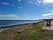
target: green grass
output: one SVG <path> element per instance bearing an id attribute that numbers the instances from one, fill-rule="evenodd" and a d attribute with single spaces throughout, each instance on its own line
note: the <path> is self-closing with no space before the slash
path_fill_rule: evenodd
<path id="1" fill-rule="evenodd" d="M 35 24 L 31 24 L 25 27 L 25 25 L 22 27 L 18 27 L 10 28 L 9 30 L 5 30 L 1 32 L 0 33 L 0 40 L 53 40 L 53 31 L 51 31 L 47 30 L 49 31 L 45 30 L 46 31 L 41 30 L 44 24 L 44 22 L 42 22 Z"/>
<path id="2" fill-rule="evenodd" d="M 24 34 L 24 33 L 18 36 L 18 34 L 16 38 L 18 40 L 39 40 L 40 36 L 39 38 L 39 33 L 41 36 L 40 31 L 41 33 L 41 29 L 43 26 L 44 22 L 40 22 L 42 23 L 38 23 L 38 24 L 33 26 L 32 29 L 28 29 L 30 30 L 30 33 L 26 34 Z"/>

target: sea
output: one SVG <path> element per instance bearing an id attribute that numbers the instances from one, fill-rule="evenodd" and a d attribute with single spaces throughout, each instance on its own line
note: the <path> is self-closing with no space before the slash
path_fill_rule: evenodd
<path id="1" fill-rule="evenodd" d="M 0 27 L 5 27 L 10 26 L 23 24 L 32 23 L 40 22 L 40 20 L 0 20 Z"/>

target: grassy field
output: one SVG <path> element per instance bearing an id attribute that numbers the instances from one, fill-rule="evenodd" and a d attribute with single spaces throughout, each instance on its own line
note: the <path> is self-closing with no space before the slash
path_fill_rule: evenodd
<path id="1" fill-rule="evenodd" d="M 44 25 L 44 22 L 38 22 L 40 23 L 31 24 L 18 26 L 7 29 L 9 30 L 4 30 L 1 32 L 0 33 L 0 40 L 53 40 L 53 31 L 48 31 L 50 30 L 46 31 L 48 30 L 43 31 L 45 30 L 41 30 Z"/>

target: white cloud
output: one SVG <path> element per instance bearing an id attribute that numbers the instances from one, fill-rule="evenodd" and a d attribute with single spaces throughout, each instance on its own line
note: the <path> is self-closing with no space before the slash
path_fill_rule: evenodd
<path id="1" fill-rule="evenodd" d="M 48 13 L 50 14 L 42 14 L 42 16 L 53 16 L 53 13 Z"/>
<path id="2" fill-rule="evenodd" d="M 38 0 L 37 1 L 39 4 L 43 2 L 39 0 Z"/>
<path id="3" fill-rule="evenodd" d="M 28 19 L 32 17 L 26 17 Z"/>
<path id="4" fill-rule="evenodd" d="M 45 4 L 47 5 L 48 3 L 53 4 L 53 0 L 40 0 L 36 1 L 40 4 L 40 3 Z"/>
<path id="5" fill-rule="evenodd" d="M 53 0 L 43 0 L 43 3 L 53 3 Z"/>
<path id="6" fill-rule="evenodd" d="M 8 16 L 13 16 L 11 17 L 17 16 L 13 14 L 9 14 L 7 15 L 0 15 L 1 16 L 5 17 Z"/>
<path id="7" fill-rule="evenodd" d="M 23 19 L 25 20 L 36 20 L 36 18 L 29 16 L 28 16 Z"/>
<path id="8" fill-rule="evenodd" d="M 20 2 L 23 0 L 18 0 Z"/>
<path id="9" fill-rule="evenodd" d="M 17 7 L 20 8 L 24 8 L 22 7 Z"/>
<path id="10" fill-rule="evenodd" d="M 4 2 L 3 2 L 0 4 L 6 5 L 10 5 L 10 3 Z"/>
<path id="11" fill-rule="evenodd" d="M 53 9 L 50 10 L 51 13 L 42 14 L 42 16 L 53 16 Z"/>
<path id="12" fill-rule="evenodd" d="M 5 15 L 0 15 L 0 20 L 18 20 L 18 16 L 14 14 L 9 14 Z"/>
<path id="13" fill-rule="evenodd" d="M 10 7 L 10 5 L 14 7 L 16 6 L 13 4 L 11 4 L 7 2 L 3 2 L 0 4 L 5 5 L 9 5 Z"/>
<path id="14" fill-rule="evenodd" d="M 24 20 L 32 20 L 32 18 L 27 16 L 28 17 L 24 17 Z"/>

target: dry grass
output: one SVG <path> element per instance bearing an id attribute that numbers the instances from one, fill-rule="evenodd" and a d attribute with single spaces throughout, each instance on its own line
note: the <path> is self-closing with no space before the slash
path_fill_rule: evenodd
<path id="1" fill-rule="evenodd" d="M 0 32 L 0 40 L 45 40 L 49 39 L 49 40 L 53 38 L 53 31 L 42 31 L 41 28 L 43 27 L 44 23 L 45 22 L 39 22 L 41 23 L 33 24 L 24 25 L 13 27 L 12 27 L 7 30 L 3 30 L 5 31 Z M 51 32 L 52 32 L 52 33 L 51 34 Z"/>

